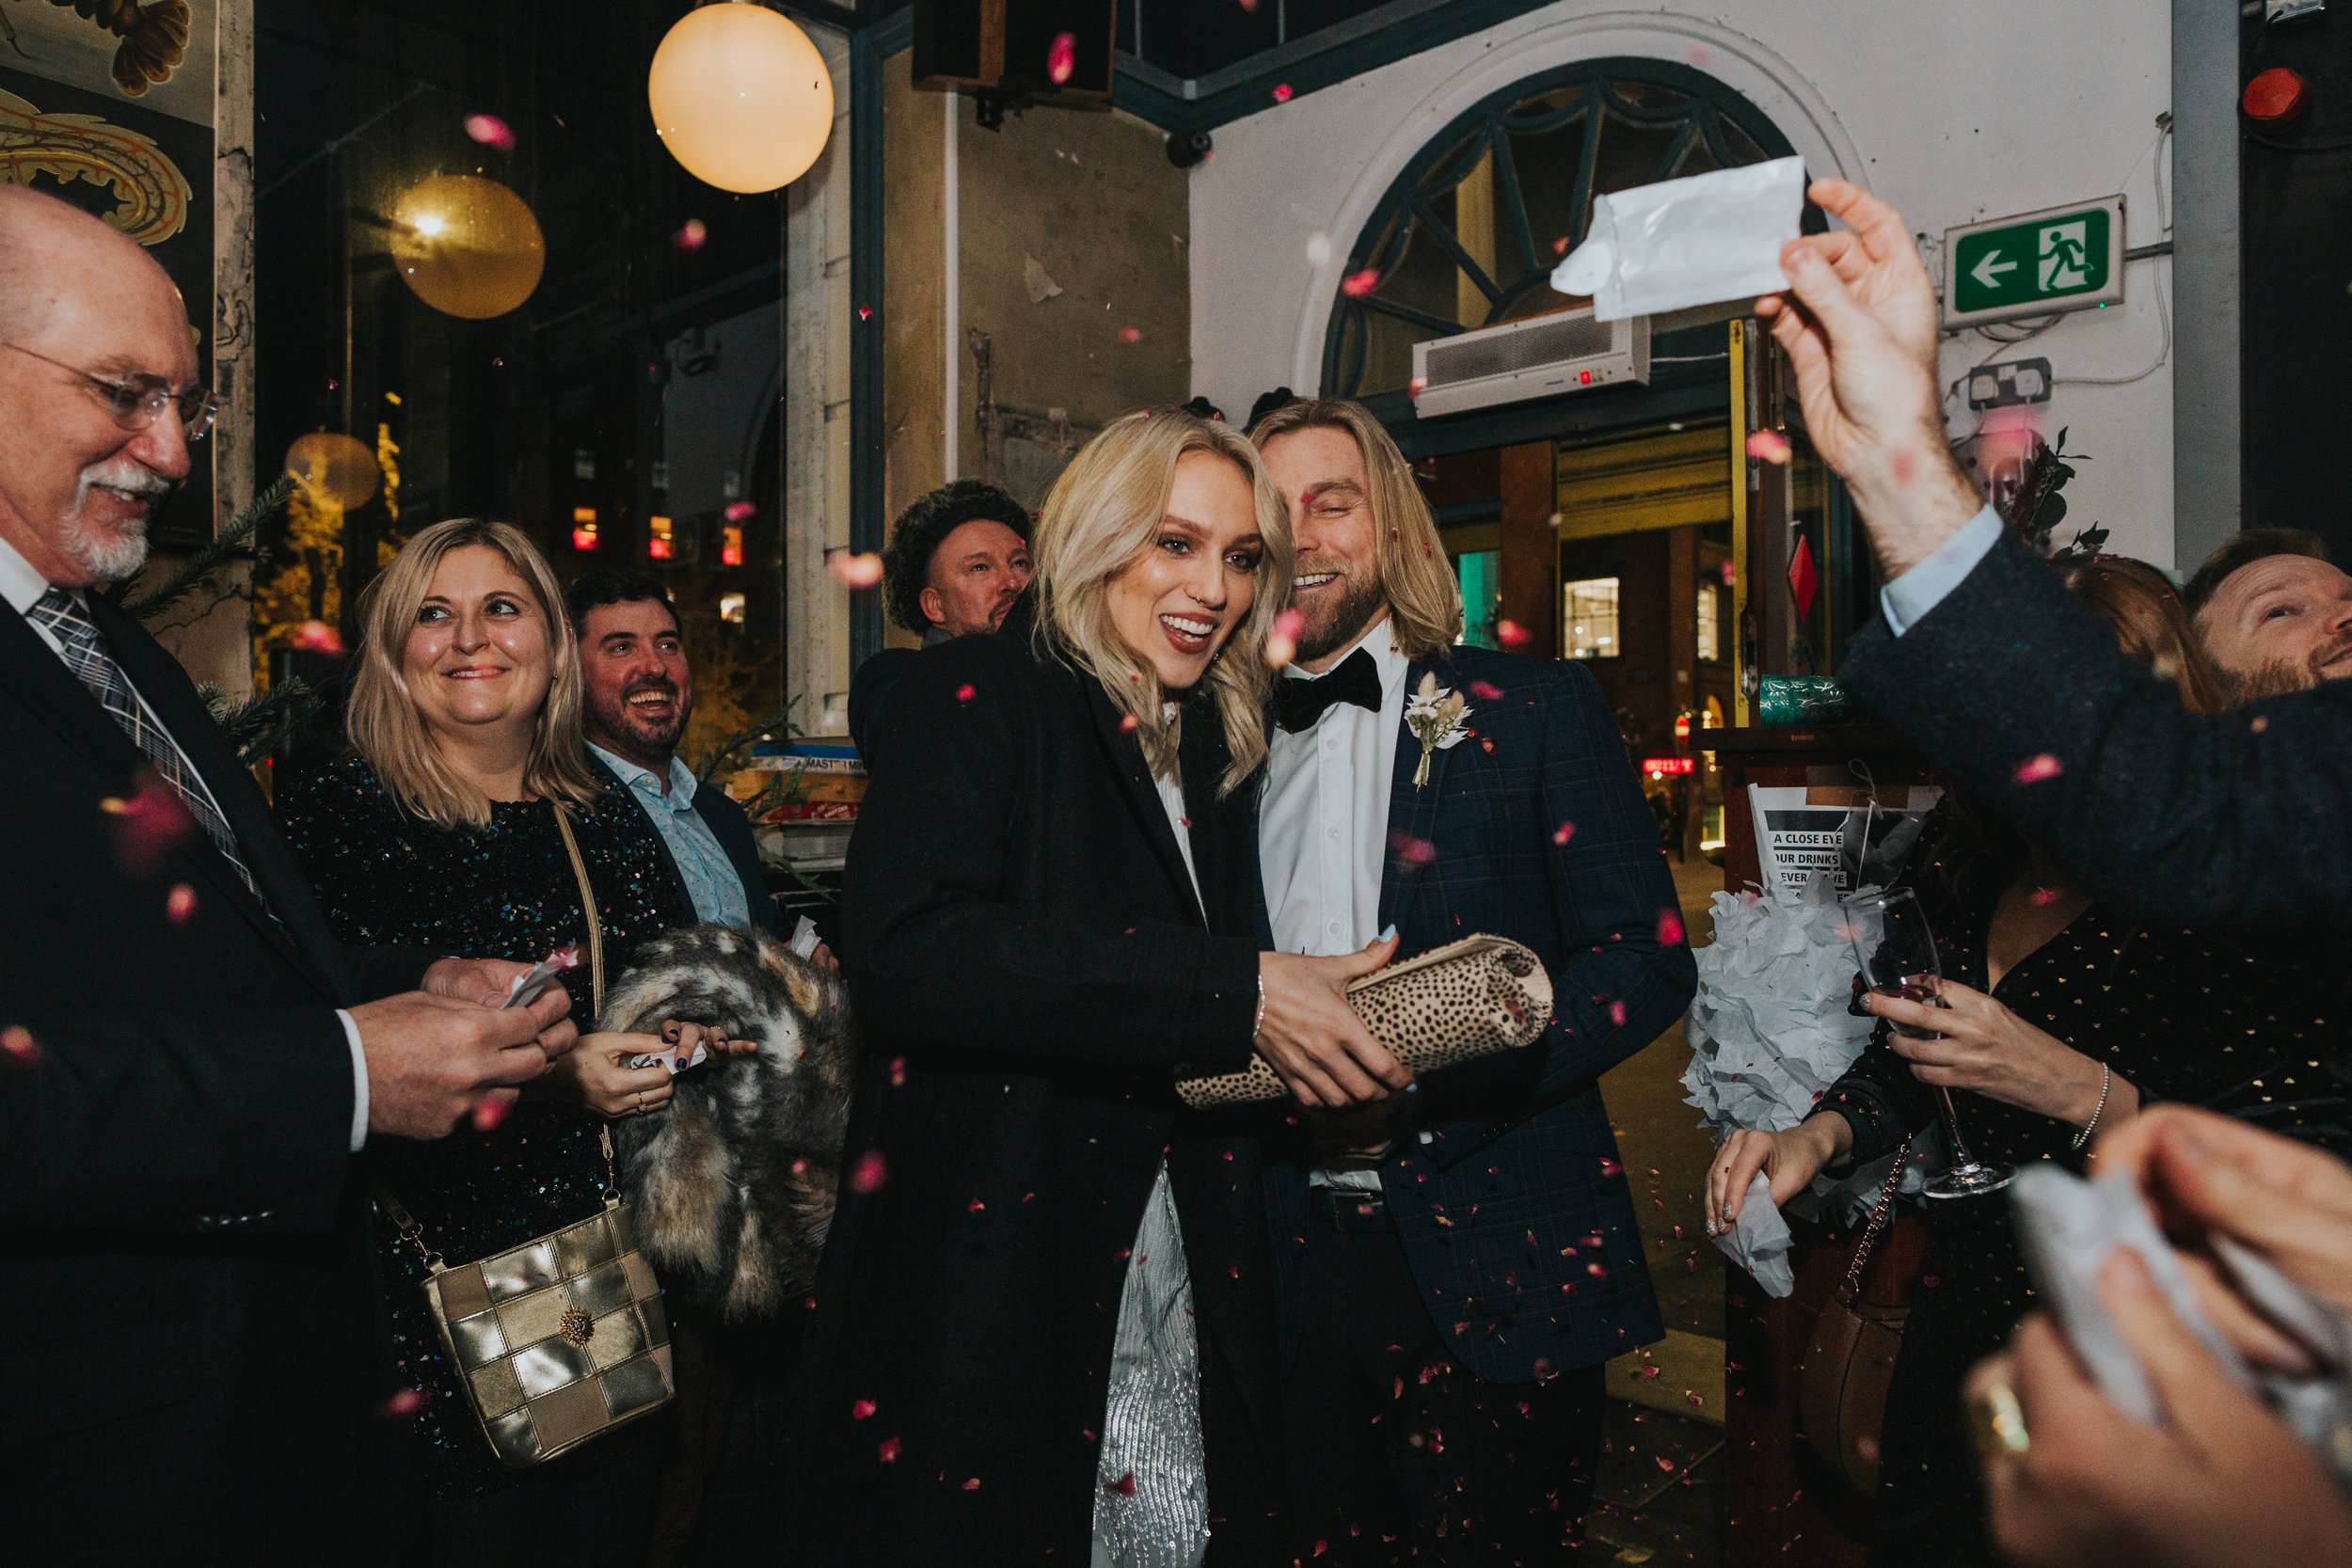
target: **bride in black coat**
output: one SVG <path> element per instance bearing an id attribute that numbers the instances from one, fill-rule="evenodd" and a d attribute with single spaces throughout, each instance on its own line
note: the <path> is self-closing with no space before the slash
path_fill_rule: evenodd
<path id="1" fill-rule="evenodd" d="M 905 677 L 871 745 L 874 781 L 848 855 L 842 958 L 867 1040 L 845 1151 L 841 1201 L 814 1297 L 793 1473 L 793 1560 L 811 1563 L 1094 1562 L 1135 1568 L 1282 1560 L 1268 1269 L 1253 1120 L 1187 1114 L 1172 1089 L 1180 1065 L 1233 1069 L 1257 1046 L 1302 1096 L 1382 1099 L 1407 1079 L 1347 1010 L 1340 988 L 1390 957 L 1388 944 L 1322 960 L 1260 953 L 1252 803 L 1263 755 L 1267 633 L 1287 600 L 1293 562 L 1284 508 L 1248 442 L 1223 426 L 1166 411 L 1120 420 L 1081 451 L 1049 496 L 1035 535 L 1035 628 L 963 638 L 925 652 Z"/>

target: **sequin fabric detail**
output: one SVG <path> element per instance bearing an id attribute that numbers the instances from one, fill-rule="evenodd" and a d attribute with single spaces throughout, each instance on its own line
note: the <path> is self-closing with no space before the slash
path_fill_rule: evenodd
<path id="1" fill-rule="evenodd" d="M 2145 1100 L 2201 1104 L 2343 1152 L 2352 1139 L 2352 1105 L 2328 1061 L 2339 1048 L 2352 988 L 2341 969 L 2278 940 L 2242 940 L 2221 933 L 2143 928 L 2096 902 L 2003 975 L 1993 994 L 2025 1021 L 2132 1082 Z M 2035 1300 L 2005 1201 L 1929 1204 L 1929 1246 L 1888 1395 L 1874 1526 L 1882 1556 L 1921 1568 L 1995 1561 L 1983 1531 L 1976 1465 L 1958 1417 L 1963 1378 L 1976 1361 L 1999 1350 Z M 1935 1118 L 1931 1097 L 1884 1042 L 1883 1035 L 1820 1101 L 1854 1125 L 1856 1160 L 1873 1159 Z M 1955 1106 L 1971 1147 L 1980 1157 L 2019 1165 L 2050 1159 L 2081 1170 L 2073 1125 L 1977 1095 L 1955 1090 Z M 1985 990 L 1992 904 L 1955 898 L 1933 864 L 1911 878 L 1937 936 L 1946 976 Z"/>
<path id="2" fill-rule="evenodd" d="M 280 802 L 280 820 L 340 941 L 358 945 L 393 945 L 532 961 L 587 936 L 574 872 L 548 802 L 494 802 L 488 828 L 449 832 L 403 814 L 365 762 L 354 757 L 319 771 Z M 486 1133 L 463 1124 L 448 1138 L 427 1143 L 372 1137 L 373 1172 L 418 1216 L 434 1245 L 451 1259 L 478 1259 L 595 1213 L 600 1206 L 605 1176 L 593 1117 L 565 1101 L 532 1097 Z M 439 1492 L 501 1491 L 529 1484 L 533 1472 L 505 1472 L 495 1461 L 449 1366 L 421 1292 L 422 1261 L 379 1220 L 377 1234 L 391 1335 L 394 1386 L 422 1387 L 427 1399 L 410 1421 Z M 576 820 L 576 835 L 599 905 L 608 976 L 618 974 L 634 944 L 692 917 L 678 910 L 648 822 L 615 790 Z M 642 1422 L 582 1449 L 579 1458 L 602 1464 L 651 1447 L 651 1427 Z M 591 1030 L 584 969 L 573 1014 L 583 1035 Z"/>

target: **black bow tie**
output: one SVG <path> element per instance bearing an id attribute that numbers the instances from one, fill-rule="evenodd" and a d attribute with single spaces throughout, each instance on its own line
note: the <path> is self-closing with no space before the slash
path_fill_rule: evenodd
<path id="1" fill-rule="evenodd" d="M 1327 673 L 1314 679 L 1283 678 L 1276 683 L 1274 705 L 1277 723 L 1284 732 L 1296 733 L 1313 726 L 1325 710 L 1339 703 L 1351 703 L 1377 715 L 1383 703 L 1379 669 L 1369 650 L 1360 647 Z"/>

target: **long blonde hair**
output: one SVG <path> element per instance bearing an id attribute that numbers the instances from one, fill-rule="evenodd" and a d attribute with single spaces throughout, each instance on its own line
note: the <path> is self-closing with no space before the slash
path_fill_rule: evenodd
<path id="1" fill-rule="evenodd" d="M 1217 707 L 1231 761 L 1218 784 L 1222 798 L 1254 773 L 1267 752 L 1263 720 L 1273 676 L 1262 654 L 1274 621 L 1287 605 L 1294 568 L 1288 513 L 1251 445 L 1236 430 L 1176 410 L 1133 412 L 1110 423 L 1080 451 L 1051 489 L 1031 539 L 1037 641 L 1047 653 L 1094 674 L 1113 703 L 1134 718 L 1136 734 L 1156 774 L 1178 777 L 1179 724 L 1164 715 L 1166 698 L 1151 662 L 1124 643 L 1111 625 L 1108 586 L 1150 551 L 1164 519 L 1177 465 L 1185 454 L 1206 451 L 1233 463 L 1250 482 L 1263 549 L 1253 576 L 1253 605 L 1211 662 L 1203 680 Z"/>
<path id="2" fill-rule="evenodd" d="M 402 669 L 405 643 L 442 560 L 456 549 L 477 546 L 493 549 L 531 586 L 548 636 L 551 683 L 537 717 L 523 780 L 528 794 L 582 811 L 593 805 L 600 790 L 586 763 L 582 724 L 583 683 L 576 638 L 562 610 L 562 590 L 545 559 L 522 532 L 505 522 L 460 517 L 434 524 L 414 535 L 361 596 L 362 643 L 345 721 L 350 740 L 403 810 L 445 829 L 488 826 L 491 803 L 480 788 L 447 766 L 417 707 Z"/>
<path id="3" fill-rule="evenodd" d="M 1375 528 L 1375 558 L 1396 643 L 1410 658 L 1432 659 L 1453 645 L 1463 630 L 1464 615 L 1458 581 L 1439 538 L 1434 516 L 1404 456 L 1378 420 L 1361 404 L 1348 400 L 1299 400 L 1280 406 L 1264 416 L 1249 435 L 1261 451 L 1275 437 L 1309 429 L 1333 429 L 1352 436 L 1362 456 L 1367 473 L 1369 504 Z"/>

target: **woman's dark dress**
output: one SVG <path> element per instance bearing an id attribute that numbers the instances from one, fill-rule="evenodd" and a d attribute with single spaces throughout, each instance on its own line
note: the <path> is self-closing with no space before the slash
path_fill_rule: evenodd
<path id="1" fill-rule="evenodd" d="M 402 812 L 364 760 L 353 757 L 324 769 L 286 795 L 279 816 L 337 937 L 346 942 L 409 945 L 454 955 L 537 961 L 557 946 L 580 943 L 584 964 L 571 985 L 580 1032 L 590 1033 L 587 929 L 573 867 L 547 801 L 494 802 L 488 829 L 450 832 Z M 488 1132 L 463 1124 L 444 1140 L 370 1139 L 373 1174 L 420 1220 L 430 1244 L 453 1260 L 486 1257 L 598 1212 L 606 1180 L 595 1117 L 573 1102 L 544 1094 L 525 1098 Z M 496 1530 L 503 1514 L 536 1528 L 543 1514 L 572 1513 L 567 1494 L 608 1491 L 597 1477 L 651 1489 L 663 1418 L 651 1416 L 544 1465 L 510 1472 L 496 1461 L 453 1373 L 421 1291 L 424 1263 L 379 1216 L 378 1236 L 392 1349 L 391 1386 L 421 1388 L 426 1399 L 410 1421 L 438 1512 L 464 1518 L 468 1531 Z M 610 791 L 574 825 L 598 908 L 608 984 L 621 973 L 635 943 L 691 918 L 678 911 L 648 821 L 618 791 Z M 642 1555 L 642 1540 L 633 1550 L 609 1541 L 616 1561 Z M 512 1565 L 512 1548 L 484 1543 Z"/>
<path id="2" fill-rule="evenodd" d="M 2322 1060 L 2343 1031 L 2345 984 L 2318 964 L 2273 962 L 2220 933 L 2141 928 L 2096 902 L 2007 974 L 1992 994 L 2024 1020 L 2133 1082 L 2146 1103 L 2169 1101 L 2202 1105 L 2341 1148 L 2348 1109 L 2344 1087 Z M 2034 1301 L 2006 1201 L 1996 1197 L 1928 1203 L 1930 1246 L 1887 1398 L 1874 1516 L 1874 1560 L 1891 1568 L 1994 1564 L 1960 1392 L 1969 1369 L 2000 1348 Z M 1886 1044 L 1881 1035 L 1820 1101 L 1852 1124 L 1856 1164 L 1873 1160 L 1936 1121 L 1933 1093 Z M 2085 1159 L 2070 1148 L 2078 1128 L 1978 1095 L 1955 1092 L 1956 1110 L 1972 1153 L 2017 1166 L 2046 1158 L 2081 1171 Z M 1983 990 L 1992 902 L 1958 897 L 1935 863 L 1914 882 L 1937 940 L 1945 976 Z"/>

